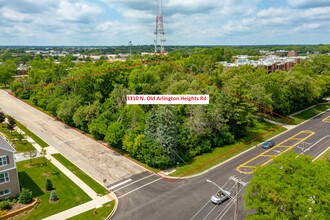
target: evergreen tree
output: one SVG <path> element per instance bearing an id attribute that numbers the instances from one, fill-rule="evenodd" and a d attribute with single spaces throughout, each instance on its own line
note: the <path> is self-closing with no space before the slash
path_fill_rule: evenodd
<path id="1" fill-rule="evenodd" d="M 157 116 L 158 121 L 157 132 L 157 140 L 160 146 L 164 148 L 165 152 L 169 154 L 171 158 L 171 162 L 175 162 L 177 155 L 177 134 L 178 134 L 175 115 L 173 109 L 170 105 L 166 105 L 166 106 L 160 108 L 158 112 L 158 118 Z"/>
<path id="2" fill-rule="evenodd" d="M 50 194 L 50 200 L 52 201 L 56 201 L 60 198 L 58 198 L 55 190 L 52 190 Z"/>
<path id="3" fill-rule="evenodd" d="M 45 188 L 48 192 L 49 191 L 53 189 L 53 185 L 50 179 L 46 179 Z"/>

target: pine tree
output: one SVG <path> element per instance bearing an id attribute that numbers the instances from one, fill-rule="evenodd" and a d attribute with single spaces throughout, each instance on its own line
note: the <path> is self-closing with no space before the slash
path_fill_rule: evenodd
<path id="1" fill-rule="evenodd" d="M 53 201 L 57 201 L 58 199 L 57 195 L 55 190 L 52 190 L 50 194 L 50 200 Z"/>
<path id="2" fill-rule="evenodd" d="M 153 108 L 147 119 L 146 123 L 146 127 L 144 132 L 145 136 L 151 140 L 156 140 L 157 134 L 157 128 L 158 124 L 157 117 L 157 113 L 156 108 Z"/>
<path id="3" fill-rule="evenodd" d="M 159 109 L 158 114 L 157 140 L 161 147 L 163 147 L 165 151 L 169 154 L 171 158 L 171 162 L 174 163 L 176 159 L 177 149 L 177 134 L 178 134 L 175 115 L 171 106 L 167 105 L 166 106 Z"/>
<path id="4" fill-rule="evenodd" d="M 45 189 L 48 191 L 52 190 L 53 189 L 53 185 L 50 179 L 46 179 Z"/>

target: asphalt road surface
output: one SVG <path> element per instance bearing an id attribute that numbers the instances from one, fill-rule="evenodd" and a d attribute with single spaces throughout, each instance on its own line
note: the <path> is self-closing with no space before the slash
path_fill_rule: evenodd
<path id="1" fill-rule="evenodd" d="M 71 128 L 36 109 L 14 97 L 2 90 L 0 90 L 0 109 L 13 117 L 24 125 L 30 130 L 50 145 L 56 148 L 59 152 L 84 171 L 96 180 L 102 184 L 104 179 L 106 179 L 105 185 L 110 185 L 131 176 L 145 171 L 145 169 L 106 147 Z"/>
<path id="2" fill-rule="evenodd" d="M 234 213 L 234 204 L 233 200 L 228 200 L 222 204 L 216 205 L 210 201 L 210 197 L 218 191 L 217 186 L 206 181 L 208 179 L 214 182 L 226 190 L 230 191 L 233 196 L 235 193 L 235 181 L 228 179 L 232 176 L 240 179 L 245 182 L 249 181 L 253 174 L 250 173 L 251 169 L 240 165 L 256 165 L 269 162 L 270 157 L 257 155 L 268 153 L 265 155 L 274 155 L 286 152 L 292 150 L 298 153 L 302 153 L 314 156 L 318 155 L 330 146 L 330 120 L 326 120 L 330 115 L 330 109 L 323 114 L 314 118 L 309 121 L 274 138 L 276 144 L 280 144 L 282 147 L 275 147 L 268 151 L 258 147 L 253 148 L 249 151 L 206 173 L 197 177 L 175 181 L 163 179 L 156 175 L 146 172 L 129 178 L 121 185 L 112 189 L 119 198 L 119 205 L 115 215 L 111 218 L 116 220 L 127 219 L 142 219 L 146 220 L 165 219 L 177 220 L 190 219 L 198 220 L 205 219 L 233 219 Z M 245 188 L 241 187 L 239 196 L 238 215 L 238 219 L 243 219 L 248 214 L 244 210 L 244 202 L 241 196 L 245 193 Z"/>

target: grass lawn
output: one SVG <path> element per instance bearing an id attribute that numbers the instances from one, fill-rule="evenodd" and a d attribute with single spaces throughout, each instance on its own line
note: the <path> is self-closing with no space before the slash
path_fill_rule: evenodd
<path id="1" fill-rule="evenodd" d="M 247 136 L 241 139 L 236 141 L 236 143 L 222 147 L 216 148 L 211 152 L 195 157 L 192 161 L 185 165 L 181 164 L 177 167 L 175 172 L 170 175 L 173 176 L 186 176 L 195 174 L 203 171 L 244 151 L 259 143 L 272 137 L 286 130 L 285 128 L 274 125 L 267 122 L 263 122 L 257 121 L 255 127 L 251 128 Z M 260 135 L 264 135 L 262 137 L 258 138 Z"/>
<path id="2" fill-rule="evenodd" d="M 320 104 L 310 109 L 303 111 L 300 113 L 291 117 L 285 117 L 291 120 L 290 122 L 283 118 L 267 115 L 260 115 L 261 117 L 269 119 L 280 123 L 292 125 L 297 125 L 321 113 L 330 108 L 330 104 Z"/>
<path id="3" fill-rule="evenodd" d="M 301 123 L 313 117 L 322 112 L 327 111 L 325 110 L 330 109 L 330 104 L 322 104 L 315 107 L 304 111 L 292 117 L 291 116 L 292 121 L 293 122 L 291 123 L 296 125 Z"/>
<path id="4" fill-rule="evenodd" d="M 42 148 L 50 146 L 45 142 L 32 132 L 23 125 L 17 121 L 15 120 L 17 127 L 19 127 L 23 132 L 24 130 L 25 134 L 32 138 L 35 142 L 39 144 Z"/>
<path id="5" fill-rule="evenodd" d="M 94 209 L 87 211 L 71 218 L 68 219 L 70 220 L 75 220 L 88 219 L 99 220 L 103 220 L 107 218 L 113 209 L 115 204 L 115 202 L 113 201 L 110 202 L 105 204 L 100 208 L 98 208 L 96 214 L 94 214 Z"/>
<path id="6" fill-rule="evenodd" d="M 91 198 L 77 186 L 68 178 L 53 165 L 47 160 L 43 157 L 39 158 L 35 158 L 33 161 L 34 166 L 31 169 L 29 166 L 29 161 L 18 162 L 17 165 L 20 183 L 22 188 L 28 188 L 33 192 L 33 196 L 40 200 L 40 204 L 33 210 L 24 216 L 20 216 L 16 219 L 28 219 L 41 219 L 46 217 L 60 212 L 78 205 L 82 204 L 91 200 Z M 59 198 L 59 200 L 53 203 L 49 202 L 50 192 L 45 190 L 45 183 L 47 178 L 49 178 L 53 184 L 53 186 Z M 45 161 L 47 161 L 47 166 L 44 165 Z"/>
<path id="7" fill-rule="evenodd" d="M 330 149 L 329 149 L 316 160 L 319 160 L 330 161 Z"/>
<path id="8" fill-rule="evenodd" d="M 82 171 L 68 160 L 60 154 L 52 154 L 52 156 L 65 166 L 67 168 L 90 187 L 98 194 L 100 194 L 104 195 L 108 193 L 109 193 L 106 189 L 93 179 L 85 173 Z"/>
<path id="9" fill-rule="evenodd" d="M 7 124 L 5 123 L 0 123 L 0 131 L 11 143 L 15 149 L 17 153 L 21 152 L 25 152 L 30 150 L 34 150 L 35 149 L 32 145 L 32 144 L 25 140 L 23 140 L 23 135 L 22 135 L 16 131 L 15 130 L 11 131 L 7 128 Z"/>

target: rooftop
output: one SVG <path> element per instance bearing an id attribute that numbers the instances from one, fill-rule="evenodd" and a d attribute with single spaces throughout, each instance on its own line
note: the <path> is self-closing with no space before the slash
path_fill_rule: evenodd
<path id="1" fill-rule="evenodd" d="M 7 150 L 5 151 L 15 152 L 15 149 L 9 145 L 9 144 L 0 134 L 0 149 Z"/>

